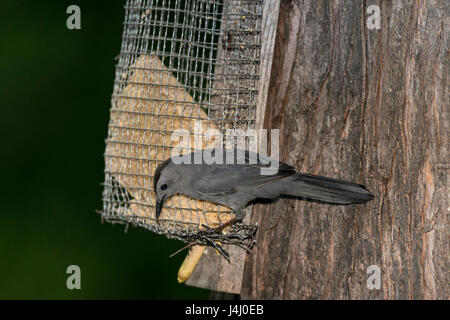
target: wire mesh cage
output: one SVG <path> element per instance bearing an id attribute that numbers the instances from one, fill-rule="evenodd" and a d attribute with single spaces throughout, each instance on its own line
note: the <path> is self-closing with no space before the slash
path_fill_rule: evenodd
<path id="1" fill-rule="evenodd" d="M 207 227 L 212 228 L 232 219 L 235 215 L 229 208 L 179 195 L 173 196 L 167 201 L 159 219 L 155 219 L 155 194 L 153 188 L 153 175 L 158 164 L 170 157 L 172 149 L 177 147 L 179 141 L 173 137 L 176 132 L 189 132 L 188 152 L 213 146 L 225 139 L 229 148 L 237 144 L 237 136 L 255 127 L 261 41 L 262 1 L 246 0 L 127 0 L 125 7 L 125 18 L 121 49 L 116 70 L 105 155 L 105 175 L 102 216 L 107 222 L 131 224 L 187 242 L 215 246 L 217 242 L 235 244 L 248 249 L 253 243 L 254 226 L 238 223 L 220 234 L 206 235 L 199 232 Z"/>

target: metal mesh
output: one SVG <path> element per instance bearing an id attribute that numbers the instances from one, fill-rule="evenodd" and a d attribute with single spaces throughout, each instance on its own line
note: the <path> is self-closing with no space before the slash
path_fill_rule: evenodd
<path id="1" fill-rule="evenodd" d="M 155 219 L 155 197 L 152 180 L 156 166 L 171 156 L 171 150 L 179 143 L 173 139 L 173 133 L 181 128 L 191 133 L 189 144 L 191 150 L 210 147 L 219 141 L 217 133 L 225 134 L 225 140 L 230 142 L 234 136 L 227 129 L 254 129 L 256 116 L 256 101 L 259 73 L 262 1 L 240 0 L 231 1 L 207 0 L 127 0 L 125 7 L 125 17 L 121 51 L 118 58 L 105 154 L 105 176 L 102 217 L 111 222 L 130 223 L 170 237 L 189 242 L 216 246 L 217 242 L 234 244 L 248 248 L 253 243 L 251 238 L 255 230 L 254 226 L 238 224 L 219 234 L 207 235 L 203 232 L 205 226 L 215 227 L 235 217 L 229 208 L 179 195 L 173 197 L 166 202 L 159 220 Z M 209 128 L 210 139 L 203 139 L 199 145 L 195 145 L 195 136 L 206 133 Z"/>

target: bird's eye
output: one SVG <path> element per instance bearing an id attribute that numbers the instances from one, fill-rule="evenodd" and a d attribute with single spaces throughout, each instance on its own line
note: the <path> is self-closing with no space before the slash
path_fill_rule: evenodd
<path id="1" fill-rule="evenodd" d="M 167 189 L 167 184 L 162 184 L 160 188 L 161 188 L 162 192 L 163 191 Z"/>

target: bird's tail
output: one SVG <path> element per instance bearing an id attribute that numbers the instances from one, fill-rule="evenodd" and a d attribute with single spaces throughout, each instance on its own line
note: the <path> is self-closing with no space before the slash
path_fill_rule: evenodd
<path id="1" fill-rule="evenodd" d="M 285 194 L 306 198 L 333 204 L 347 204 L 364 203 L 373 199 L 374 198 L 373 194 L 362 185 L 347 181 L 340 180 L 314 175 L 298 173 L 290 177 L 290 183 L 286 184 Z"/>

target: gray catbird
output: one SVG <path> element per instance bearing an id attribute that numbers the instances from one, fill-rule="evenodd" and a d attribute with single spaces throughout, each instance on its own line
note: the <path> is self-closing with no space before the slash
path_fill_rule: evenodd
<path id="1" fill-rule="evenodd" d="M 374 196 L 363 186 L 355 183 L 309 174 L 297 173 L 293 167 L 278 161 L 278 170 L 272 174 L 263 174 L 261 169 L 267 169 L 277 161 L 247 150 L 229 149 L 218 150 L 211 149 L 194 152 L 186 155 L 169 158 L 158 166 L 154 175 L 154 188 L 157 196 L 156 213 L 158 219 L 165 199 L 175 194 L 183 194 L 198 199 L 204 200 L 229 207 L 235 212 L 235 219 L 230 220 L 227 226 L 244 218 L 243 208 L 250 202 L 257 199 L 273 199 L 283 196 L 293 196 L 333 204 L 341 205 L 363 203 L 372 200 Z M 212 157 L 215 157 L 215 163 L 211 161 Z"/>

